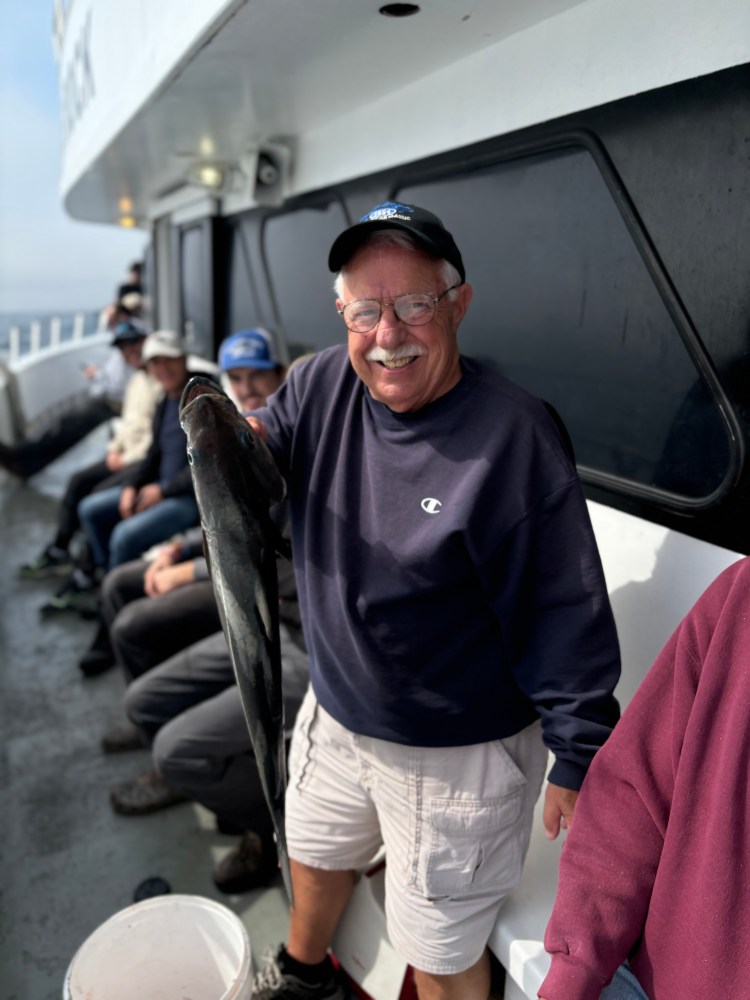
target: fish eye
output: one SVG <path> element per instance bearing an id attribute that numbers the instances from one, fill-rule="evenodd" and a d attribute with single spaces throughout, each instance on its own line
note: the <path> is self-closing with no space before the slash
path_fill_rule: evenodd
<path id="1" fill-rule="evenodd" d="M 191 466 L 195 464 L 195 458 L 194 453 L 191 449 L 187 449 L 187 454 L 188 462 Z"/>

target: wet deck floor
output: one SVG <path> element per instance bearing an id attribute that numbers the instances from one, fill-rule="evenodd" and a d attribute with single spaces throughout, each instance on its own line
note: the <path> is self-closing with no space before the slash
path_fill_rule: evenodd
<path id="1" fill-rule="evenodd" d="M 147 817 L 120 817 L 109 808 L 108 787 L 148 770 L 149 751 L 104 756 L 98 743 L 105 728 L 121 719 L 124 681 L 116 669 L 95 678 L 84 679 L 77 666 L 93 635 L 95 624 L 70 613 L 42 620 L 37 609 L 60 581 L 20 581 L 16 567 L 34 557 L 52 537 L 58 500 L 72 471 L 102 454 L 104 437 L 99 432 L 28 483 L 21 483 L 0 470 L 0 722 L 2 737 L 0 752 L 0 999 L 5 1000 L 61 1000 L 65 971 L 76 949 L 99 924 L 131 903 L 136 885 L 149 876 L 165 877 L 175 893 L 198 894 L 221 901 L 240 916 L 249 932 L 254 959 L 286 936 L 287 910 L 280 878 L 268 889 L 230 897 L 217 891 L 210 876 L 214 864 L 238 839 L 217 833 L 212 813 L 187 803 Z"/>

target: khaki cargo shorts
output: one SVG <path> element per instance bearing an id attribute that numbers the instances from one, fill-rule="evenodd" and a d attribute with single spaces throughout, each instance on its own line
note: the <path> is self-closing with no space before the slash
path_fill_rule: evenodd
<path id="1" fill-rule="evenodd" d="M 504 897 L 517 885 L 528 845 L 535 802 L 539 795 L 548 759 L 538 722 L 510 738 L 464 747 L 436 748 L 413 747 L 357 735 L 338 724 L 317 702 L 310 689 L 298 714 L 292 743 L 286 809 L 286 828 L 290 857 L 309 866 L 329 870 L 365 869 L 383 844 L 386 852 L 386 915 L 390 940 L 400 956 L 417 969 L 439 975 L 454 974 L 472 967 L 482 955 Z"/>

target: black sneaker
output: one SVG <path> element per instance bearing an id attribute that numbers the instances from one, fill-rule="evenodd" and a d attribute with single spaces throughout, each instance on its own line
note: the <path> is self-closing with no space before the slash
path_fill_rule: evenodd
<path id="1" fill-rule="evenodd" d="M 74 569 L 62 588 L 40 608 L 40 613 L 44 616 L 55 614 L 61 612 L 74 611 L 85 617 L 98 617 L 98 586 L 97 582 L 79 569 Z"/>
<path id="2" fill-rule="evenodd" d="M 264 956 L 265 968 L 254 976 L 251 996 L 252 1000 L 348 1000 L 350 993 L 342 982 L 332 963 L 327 959 L 327 970 L 321 980 L 311 984 L 304 981 L 289 971 L 286 950 L 282 944 L 275 954 L 269 950 Z"/>
<path id="3" fill-rule="evenodd" d="M 50 545 L 32 562 L 22 565 L 19 569 L 19 577 L 26 579 L 41 579 L 69 573 L 73 567 L 73 559 L 68 550 L 60 548 L 54 545 Z"/>

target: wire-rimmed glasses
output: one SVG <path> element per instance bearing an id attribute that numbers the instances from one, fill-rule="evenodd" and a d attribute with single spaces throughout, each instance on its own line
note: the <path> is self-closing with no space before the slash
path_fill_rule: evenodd
<path id="1" fill-rule="evenodd" d="M 348 329 L 353 332 L 361 334 L 369 333 L 376 327 L 380 320 L 384 306 L 391 306 L 397 318 L 402 322 L 411 326 L 425 325 L 433 319 L 438 302 L 446 295 L 464 283 L 460 282 L 437 295 L 426 293 L 407 293 L 397 296 L 391 302 L 385 302 L 378 299 L 363 299 L 350 302 L 338 309 Z"/>

